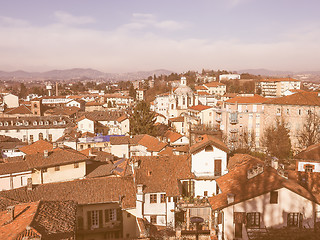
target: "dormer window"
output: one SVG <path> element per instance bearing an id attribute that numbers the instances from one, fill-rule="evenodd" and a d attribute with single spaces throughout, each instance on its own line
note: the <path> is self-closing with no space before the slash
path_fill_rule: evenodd
<path id="1" fill-rule="evenodd" d="M 57 121 L 54 121 L 53 124 L 56 125 L 57 125 Z"/>
<path id="2" fill-rule="evenodd" d="M 8 122 L 6 122 L 5 121 L 4 126 L 8 126 Z"/>
<path id="3" fill-rule="evenodd" d="M 47 121 L 46 120 L 45 125 L 49 125 L 49 121 Z"/>
<path id="4" fill-rule="evenodd" d="M 20 126 L 22 124 L 20 122 L 16 122 L 16 126 Z"/>
<path id="5" fill-rule="evenodd" d="M 26 126 L 30 125 L 29 124 L 29 122 L 27 121 L 23 124 Z"/>
<path id="6" fill-rule="evenodd" d="M 0 126 L 3 126 L 3 124 L 4 123 L 0 122 Z"/>
<path id="7" fill-rule="evenodd" d="M 35 121 L 34 120 L 33 125 L 37 125 L 37 122 Z"/>
<path id="8" fill-rule="evenodd" d="M 39 125 L 43 125 L 43 121 L 41 121 L 40 120 Z"/>

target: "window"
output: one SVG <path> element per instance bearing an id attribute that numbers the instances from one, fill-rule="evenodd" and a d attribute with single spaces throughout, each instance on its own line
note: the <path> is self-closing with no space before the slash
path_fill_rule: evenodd
<path id="1" fill-rule="evenodd" d="M 204 196 L 207 197 L 208 195 L 208 191 L 204 191 Z"/>
<path id="2" fill-rule="evenodd" d="M 79 168 L 79 163 L 74 163 L 74 168 Z"/>
<path id="3" fill-rule="evenodd" d="M 88 214 L 88 228 L 90 229 L 99 228 L 99 211 L 97 210 L 93 210 L 95 211 L 89 211 Z"/>
<path id="4" fill-rule="evenodd" d="M 309 173 L 313 172 L 314 166 L 315 165 L 307 164 L 305 165 L 304 166 L 305 172 L 309 172 Z"/>
<path id="5" fill-rule="evenodd" d="M 23 135 L 23 142 L 26 142 L 27 140 L 27 136 L 25 135 Z"/>
<path id="6" fill-rule="evenodd" d="M 33 135 L 30 135 L 30 142 L 33 142 Z"/>
<path id="7" fill-rule="evenodd" d="M 153 224 L 157 224 L 157 216 L 156 215 L 152 215 L 151 217 L 150 215 L 150 223 Z"/>
<path id="8" fill-rule="evenodd" d="M 302 225 L 302 214 L 300 213 L 288 213 L 287 220 L 287 226 L 290 227 L 301 227 Z"/>
<path id="9" fill-rule="evenodd" d="M 106 209 L 105 212 L 105 222 L 114 221 L 118 220 L 117 219 L 117 210 L 115 209 Z"/>
<path id="10" fill-rule="evenodd" d="M 55 169 L 55 171 L 60 171 L 60 166 L 56 166 Z"/>
<path id="11" fill-rule="evenodd" d="M 166 194 L 161 194 L 160 197 L 161 197 L 160 199 L 161 201 L 159 202 L 164 203 L 166 202 Z"/>
<path id="12" fill-rule="evenodd" d="M 39 140 L 43 140 L 43 133 L 39 133 Z"/>
<path id="13" fill-rule="evenodd" d="M 278 202 L 278 191 L 274 191 L 270 192 L 270 204 L 277 204 Z"/>
<path id="14" fill-rule="evenodd" d="M 258 212 L 253 212 L 251 213 L 247 213 L 247 226 L 250 227 L 258 227 L 259 229 L 260 225 L 260 213 Z"/>
<path id="15" fill-rule="evenodd" d="M 290 110 L 288 109 L 286 110 L 288 115 L 290 114 Z"/>
<path id="16" fill-rule="evenodd" d="M 41 171 L 45 173 L 46 171 L 47 173 L 47 168 L 45 168 Z"/>
<path id="17" fill-rule="evenodd" d="M 298 110 L 298 115 L 301 115 L 302 111 L 301 113 L 301 109 Z"/>
<path id="18" fill-rule="evenodd" d="M 49 141 L 52 142 L 52 134 L 49 134 L 48 137 L 49 137 Z"/>
<path id="19" fill-rule="evenodd" d="M 157 194 L 150 194 L 150 203 L 157 203 Z"/>

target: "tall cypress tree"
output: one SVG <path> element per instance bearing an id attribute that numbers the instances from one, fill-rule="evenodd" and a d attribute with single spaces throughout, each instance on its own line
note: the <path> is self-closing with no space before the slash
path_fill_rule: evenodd
<path id="1" fill-rule="evenodd" d="M 155 113 L 150 111 L 150 105 L 144 101 L 139 101 L 134 109 L 133 115 L 130 118 L 130 131 L 131 135 L 142 134 L 144 134 L 155 135 L 156 130 L 154 124 L 156 120 L 155 115 Z"/>

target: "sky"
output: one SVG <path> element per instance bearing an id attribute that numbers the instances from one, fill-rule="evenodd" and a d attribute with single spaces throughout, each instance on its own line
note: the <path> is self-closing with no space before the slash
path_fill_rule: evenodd
<path id="1" fill-rule="evenodd" d="M 179 72 L 191 70 L 199 71 L 203 69 L 225 69 L 231 71 L 262 68 L 286 71 L 320 71 L 320 0 L 314 0 L 157 0 L 13 0 L 0 0 L 0 70 L 7 71 L 23 70 L 28 71 L 46 71 L 54 69 L 83 68 L 91 68 L 110 73 L 122 72 L 145 71 L 164 69 Z"/>

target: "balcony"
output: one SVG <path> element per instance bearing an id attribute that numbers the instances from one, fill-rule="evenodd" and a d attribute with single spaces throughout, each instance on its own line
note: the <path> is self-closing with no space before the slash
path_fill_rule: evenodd
<path id="1" fill-rule="evenodd" d="M 238 119 L 236 119 L 230 118 L 232 119 L 228 119 L 230 120 L 230 124 L 237 124 L 238 123 Z"/>
<path id="2" fill-rule="evenodd" d="M 222 118 L 217 116 L 216 119 L 217 122 L 221 122 L 222 120 Z"/>
<path id="3" fill-rule="evenodd" d="M 238 131 L 238 129 L 230 129 L 230 133 L 237 133 Z"/>

